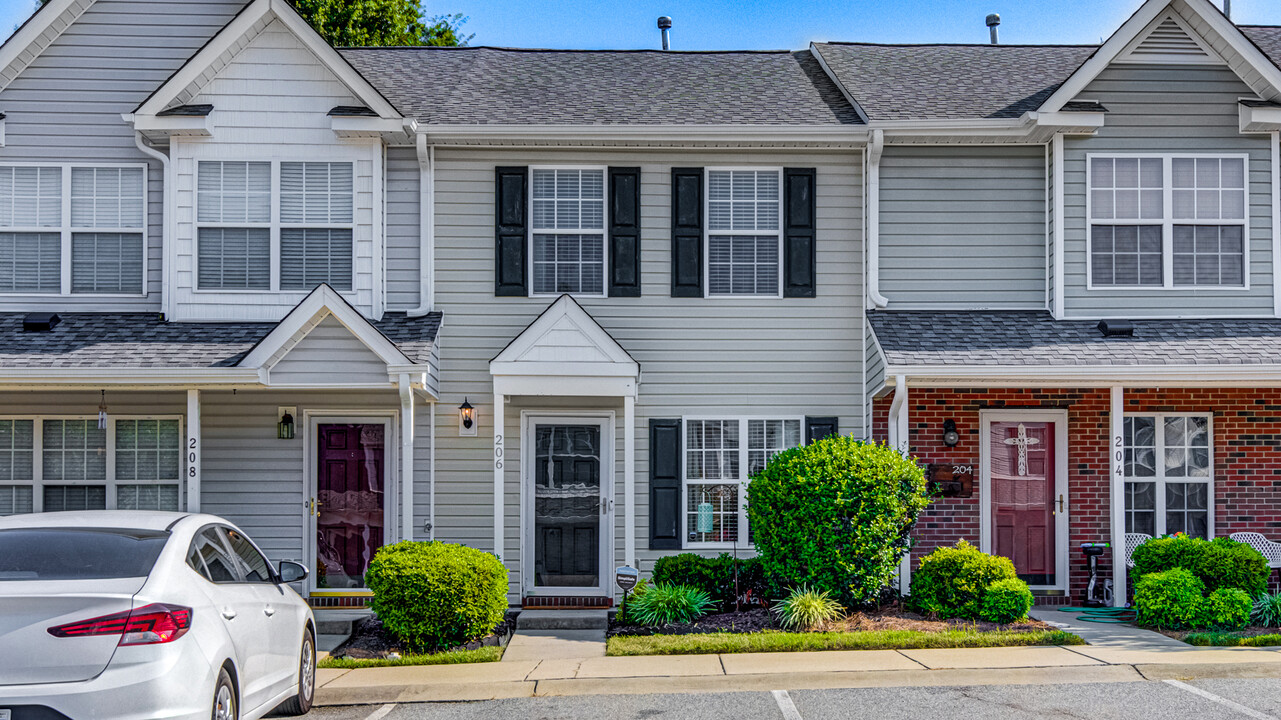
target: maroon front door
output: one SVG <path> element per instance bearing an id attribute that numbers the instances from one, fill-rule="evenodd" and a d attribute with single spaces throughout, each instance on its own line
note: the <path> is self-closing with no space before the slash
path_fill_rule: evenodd
<path id="1" fill-rule="evenodd" d="M 385 432 L 383 424 L 319 424 L 318 429 L 318 484 L 316 501 L 317 533 L 316 588 L 364 588 L 363 577 L 371 559 L 384 540 L 384 438 Z"/>
<path id="2" fill-rule="evenodd" d="M 995 553 L 1012 559 L 1020 578 L 1033 585 L 1055 585 L 1056 556 L 1054 510 L 1055 495 L 1054 424 L 1046 422 L 993 422 L 990 427 L 990 461 L 992 536 Z"/>

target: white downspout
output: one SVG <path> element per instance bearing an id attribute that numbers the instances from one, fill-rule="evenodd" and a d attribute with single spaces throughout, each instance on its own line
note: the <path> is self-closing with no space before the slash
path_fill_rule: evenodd
<path id="1" fill-rule="evenodd" d="M 169 222 L 171 202 L 170 157 L 146 144 L 141 131 L 135 131 L 135 144 L 142 153 L 159 161 L 162 166 L 162 226 L 161 235 L 162 251 L 161 255 L 162 269 L 162 304 L 166 317 L 172 318 L 176 310 L 173 306 L 173 282 L 171 282 L 172 264 L 169 258 L 169 251 L 173 240 L 170 236 Z"/>
<path id="2" fill-rule="evenodd" d="M 435 146 L 428 146 L 426 133 L 418 132 L 416 136 L 417 155 L 420 167 L 420 299 L 419 306 L 408 311 L 408 317 L 420 317 L 434 311 L 434 169 Z"/>
<path id="3" fill-rule="evenodd" d="M 401 456 L 402 480 L 401 484 L 402 540 L 414 540 L 414 428 L 415 424 L 413 396 L 409 373 L 401 373 L 398 378 L 398 386 L 401 402 L 401 437 L 402 443 Z"/>
<path id="4" fill-rule="evenodd" d="M 435 520 L 436 498 L 436 417 L 437 403 L 433 401 L 430 405 L 430 431 L 431 435 L 429 444 L 430 448 L 429 468 L 430 480 L 429 489 L 428 540 L 434 541 L 436 525 Z"/>
<path id="5" fill-rule="evenodd" d="M 868 155 L 867 172 L 867 206 L 866 210 L 867 236 L 868 298 L 875 308 L 885 308 L 890 301 L 879 292 L 879 192 L 880 188 L 879 167 L 884 145 L 884 132 L 880 129 L 873 129 L 870 134 L 867 150 Z"/>

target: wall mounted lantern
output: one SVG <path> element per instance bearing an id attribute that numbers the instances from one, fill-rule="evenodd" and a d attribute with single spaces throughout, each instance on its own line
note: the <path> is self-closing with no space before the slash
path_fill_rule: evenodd
<path id="1" fill-rule="evenodd" d="M 295 435 L 293 414 L 297 409 L 289 407 L 283 407 L 279 409 L 280 418 L 277 429 L 278 433 L 277 437 L 284 440 L 293 439 Z"/>
<path id="2" fill-rule="evenodd" d="M 955 421 L 950 419 L 944 421 L 943 426 L 942 441 L 945 446 L 950 447 L 955 447 L 958 443 L 960 438 Z"/>
<path id="3" fill-rule="evenodd" d="M 460 436 L 477 436 L 477 424 L 476 411 L 465 396 L 463 404 L 459 406 L 459 432 Z"/>

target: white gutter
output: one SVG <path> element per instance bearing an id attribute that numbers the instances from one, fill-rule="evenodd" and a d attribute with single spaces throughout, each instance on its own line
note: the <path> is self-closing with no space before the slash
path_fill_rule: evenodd
<path id="1" fill-rule="evenodd" d="M 433 143 L 487 140 L 513 140 L 554 142 L 565 141 L 688 142 L 725 142 L 730 141 L 772 143 L 826 143 L 833 142 L 860 143 L 866 140 L 869 131 L 863 126 L 792 126 L 746 125 L 664 125 L 643 126 L 605 125 L 592 126 L 576 125 L 527 125 L 460 124 L 423 126 L 419 130 L 428 132 Z"/>
<path id="2" fill-rule="evenodd" d="M 161 235 L 163 272 L 162 277 L 162 306 L 167 317 L 172 317 L 177 309 L 169 306 L 173 295 L 172 289 L 174 285 L 171 278 L 173 271 L 173 263 L 169 262 L 167 251 L 173 241 L 170 235 L 170 227 L 169 222 L 171 202 L 171 185 L 169 156 L 144 143 L 143 132 L 135 130 L 135 144 L 142 153 L 159 161 L 162 166 L 162 228 Z"/>
<path id="3" fill-rule="evenodd" d="M 986 365 L 952 366 L 946 365 L 886 366 L 887 386 L 893 387 L 908 375 L 912 376 L 911 384 L 915 386 L 932 386 L 952 384 L 958 381 L 982 381 L 989 385 L 1001 383 L 1013 386 L 1032 383 L 1095 387 L 1110 387 L 1120 382 L 1129 387 L 1186 387 L 1217 386 L 1230 384 L 1267 386 L 1281 384 L 1281 364 L 1204 364 L 1200 365 L 1105 365 L 1083 366 L 1016 366 Z"/>
<path id="4" fill-rule="evenodd" d="M 434 183 L 435 147 L 428 145 L 427 134 L 416 132 L 416 147 L 420 170 L 420 297 L 419 306 L 408 311 L 408 317 L 421 317 L 433 311 L 434 307 Z"/>
<path id="5" fill-rule="evenodd" d="M 866 239 L 867 253 L 867 296 L 875 308 L 885 308 L 890 301 L 879 292 L 879 167 L 884 145 L 884 130 L 876 129 L 871 131 L 868 144 L 867 177 Z"/>
<path id="6" fill-rule="evenodd" d="M 264 384 L 258 369 L 254 368 L 69 368 L 0 368 L 0 383 L 12 380 L 26 384 L 40 383 L 73 385 L 128 384 L 153 385 L 187 384 L 200 385 L 257 385 Z"/>

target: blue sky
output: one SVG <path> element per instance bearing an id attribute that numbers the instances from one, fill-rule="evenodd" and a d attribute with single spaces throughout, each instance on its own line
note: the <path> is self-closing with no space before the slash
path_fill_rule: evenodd
<path id="1" fill-rule="evenodd" d="M 1091 43 L 1110 33 L 1142 3 L 1138 0 L 867 0 L 577 0 L 423 0 L 429 14 L 462 13 L 470 18 L 464 30 L 475 35 L 473 45 L 563 48 L 657 48 L 660 40 L 654 20 L 665 13 L 673 18 L 673 49 L 800 49 L 816 39 L 879 42 L 987 42 L 984 18 L 990 11 L 1002 14 L 1001 38 L 1003 43 Z M 1233 0 L 1233 15 L 1239 24 L 1281 24 L 1281 3 L 1276 0 Z M 0 34 L 7 35 L 32 12 L 35 0 L 0 0 Z"/>

